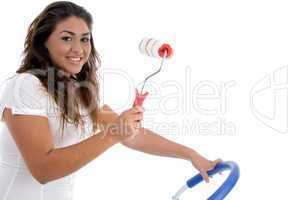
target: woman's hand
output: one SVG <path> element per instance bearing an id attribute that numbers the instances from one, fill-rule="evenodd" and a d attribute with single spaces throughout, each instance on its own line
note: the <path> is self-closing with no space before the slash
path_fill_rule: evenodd
<path id="1" fill-rule="evenodd" d="M 144 110 L 141 106 L 136 106 L 123 112 L 118 116 L 114 123 L 110 126 L 109 125 L 110 130 L 110 134 L 117 138 L 120 141 L 126 141 L 124 140 L 133 139 L 139 132 L 140 127 L 141 129 L 141 122 L 143 118 L 143 114 Z"/>
<path id="2" fill-rule="evenodd" d="M 207 172 L 208 171 L 214 168 L 219 163 L 223 161 L 221 159 L 217 159 L 213 161 L 211 161 L 205 158 L 196 152 L 194 150 L 191 154 L 190 159 L 192 164 L 200 173 L 204 180 L 208 183 L 209 183 L 209 178 Z"/>

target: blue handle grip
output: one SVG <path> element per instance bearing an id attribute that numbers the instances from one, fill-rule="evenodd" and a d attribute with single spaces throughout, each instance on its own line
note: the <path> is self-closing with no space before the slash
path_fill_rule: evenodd
<path id="1" fill-rule="evenodd" d="M 226 170 L 230 170 L 231 171 L 228 177 L 216 192 L 209 197 L 208 200 L 222 200 L 232 189 L 235 185 L 239 178 L 240 173 L 239 168 L 237 164 L 231 161 L 226 161 L 228 162 L 224 162 L 217 164 L 215 168 L 207 172 L 209 176 L 212 176 L 218 173 Z M 187 186 L 190 188 L 194 187 L 196 185 L 202 181 L 203 181 L 203 177 L 199 174 L 197 174 L 186 182 Z"/>

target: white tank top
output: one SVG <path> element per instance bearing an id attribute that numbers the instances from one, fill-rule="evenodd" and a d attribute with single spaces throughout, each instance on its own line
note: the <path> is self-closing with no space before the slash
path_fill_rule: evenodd
<path id="1" fill-rule="evenodd" d="M 24 73 L 20 74 L 16 74 L 0 86 L 0 200 L 17 200 L 21 199 L 32 200 L 71 200 L 75 173 L 53 181 L 43 185 L 34 179 L 26 165 L 6 125 L 3 121 L 3 112 L 4 108 L 11 108 L 13 114 L 36 115 L 43 116 L 48 118 L 50 130 L 54 141 L 55 148 L 59 148 L 71 145 L 79 142 L 91 134 L 92 128 L 90 119 L 86 114 L 84 118 L 85 124 L 85 133 L 82 134 L 80 130 L 73 124 L 67 123 L 65 127 L 63 141 L 61 136 L 59 108 L 50 95 L 46 91 L 37 77 L 28 73 Z"/>

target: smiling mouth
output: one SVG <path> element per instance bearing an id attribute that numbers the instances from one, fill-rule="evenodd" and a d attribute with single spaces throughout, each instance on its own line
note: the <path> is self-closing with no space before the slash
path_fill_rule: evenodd
<path id="1" fill-rule="evenodd" d="M 74 64 L 77 64 L 81 62 L 82 58 L 83 57 L 66 57 L 68 61 Z"/>

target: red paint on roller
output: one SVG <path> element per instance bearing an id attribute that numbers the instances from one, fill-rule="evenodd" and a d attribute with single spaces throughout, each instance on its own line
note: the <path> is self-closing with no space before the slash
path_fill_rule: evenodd
<path id="1" fill-rule="evenodd" d="M 166 44 L 164 44 L 159 48 L 158 53 L 160 57 L 163 57 L 165 52 L 166 52 L 166 57 L 170 57 L 173 53 L 173 50 L 170 45 L 165 43 Z"/>
<path id="2" fill-rule="evenodd" d="M 134 102 L 134 106 L 142 106 L 144 101 L 146 97 L 149 93 L 147 92 L 143 93 L 145 94 L 140 94 L 136 88 L 136 97 Z"/>

